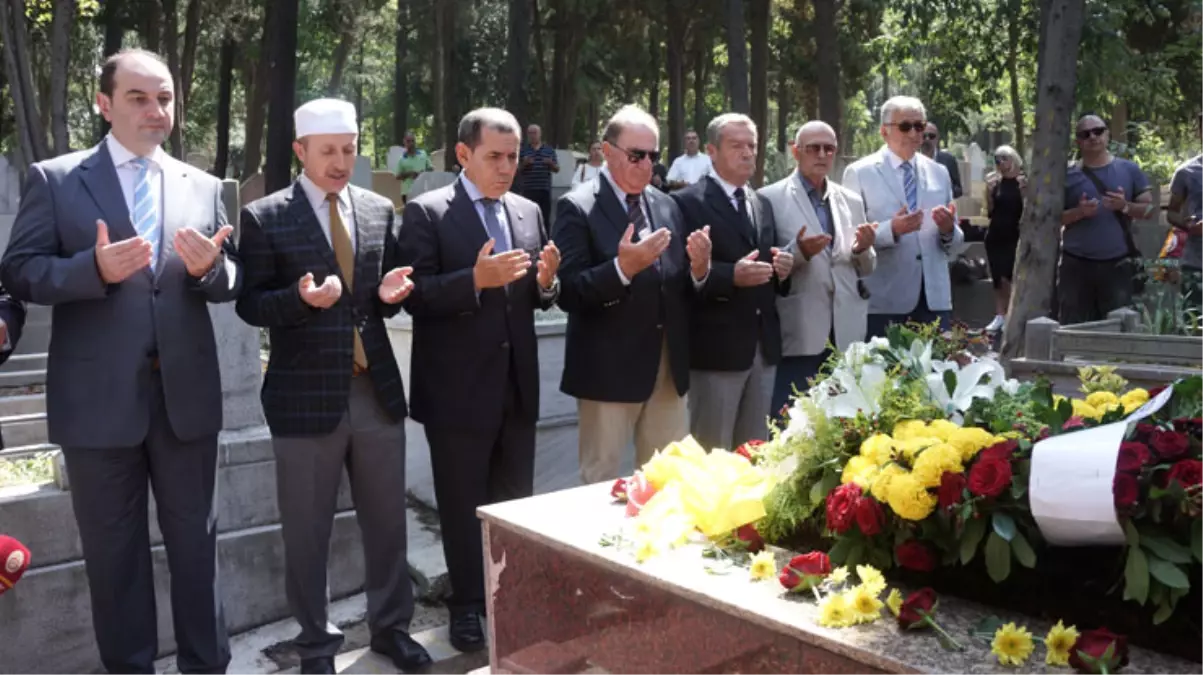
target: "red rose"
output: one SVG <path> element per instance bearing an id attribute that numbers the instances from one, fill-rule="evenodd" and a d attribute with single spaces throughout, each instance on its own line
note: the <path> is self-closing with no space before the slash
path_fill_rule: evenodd
<path id="1" fill-rule="evenodd" d="M 749 462 L 754 463 L 756 462 L 755 456 L 752 449 L 764 444 L 764 440 L 753 439 L 739 446 L 735 452 L 740 455 L 746 458 Z"/>
<path id="2" fill-rule="evenodd" d="M 856 522 L 862 533 L 867 536 L 872 536 L 881 532 L 884 515 L 881 505 L 871 497 L 861 497 L 856 503 L 856 510 L 855 514 Z"/>
<path id="3" fill-rule="evenodd" d="M 1152 455 L 1147 446 L 1142 443 L 1129 441 L 1121 443 L 1118 457 L 1117 466 L 1119 471 L 1130 472 L 1135 473 L 1140 471 L 1142 467 L 1151 462 Z"/>
<path id="4" fill-rule="evenodd" d="M 1150 400 L 1154 398 L 1159 394 L 1166 389 L 1167 385 L 1162 385 L 1148 390 L 1148 396 Z"/>
<path id="5" fill-rule="evenodd" d="M 970 469 L 968 477 L 968 488 L 974 496 L 996 497 L 1010 484 L 1012 477 L 1012 469 L 1009 461 L 994 459 L 979 459 Z"/>
<path id="6" fill-rule="evenodd" d="M 1148 443 L 1154 433 L 1158 432 L 1158 427 L 1152 424 L 1141 422 L 1136 425 L 1133 438 L 1141 442 Z"/>
<path id="7" fill-rule="evenodd" d="M 832 572 L 831 564 L 827 554 L 819 551 L 812 552 L 795 556 L 782 570 L 779 575 L 779 581 L 786 589 L 802 591 L 810 590 Z"/>
<path id="8" fill-rule="evenodd" d="M 962 473 L 956 473 L 945 471 L 941 478 L 941 483 L 938 490 L 938 494 L 939 506 L 944 509 L 952 508 L 962 501 L 963 491 L 967 483 L 966 476 Z"/>
<path id="9" fill-rule="evenodd" d="M 901 605 L 898 617 L 898 624 L 905 629 L 913 628 L 923 625 L 924 617 L 933 615 L 938 603 L 937 595 L 931 588 L 923 588 L 907 596 Z"/>
<path id="10" fill-rule="evenodd" d="M 1129 659 L 1127 637 L 1115 634 L 1104 628 L 1082 632 L 1071 649 L 1069 663 L 1076 671 L 1087 673 L 1115 672 L 1128 664 Z M 1109 648 L 1112 652 L 1109 658 L 1103 659 Z"/>
<path id="11" fill-rule="evenodd" d="M 1047 426 L 1043 426 L 1038 433 L 1036 440 L 1045 440 L 1051 436 L 1051 429 Z"/>
<path id="12" fill-rule="evenodd" d="M 1180 418 L 1173 420 L 1173 424 L 1175 431 L 1191 436 L 1199 436 L 1203 430 L 1203 418 Z"/>
<path id="13" fill-rule="evenodd" d="M 1177 462 L 1173 465 L 1168 473 L 1166 480 L 1167 487 L 1171 481 L 1178 481 L 1184 489 L 1199 485 L 1203 480 L 1203 461 L 1192 459 L 1184 459 Z"/>
<path id="14" fill-rule="evenodd" d="M 1083 428 L 1085 427 L 1085 422 L 1083 418 L 1079 416 L 1071 416 L 1063 425 L 1062 429 L 1066 431 Z"/>
<path id="15" fill-rule="evenodd" d="M 1162 459 L 1173 460 L 1183 456 L 1189 449 L 1189 438 L 1184 434 L 1174 431 L 1163 431 L 1159 430 L 1152 435 L 1151 444 Z"/>
<path id="16" fill-rule="evenodd" d="M 1139 491 L 1137 480 L 1133 475 L 1126 473 L 1117 473 L 1113 480 L 1113 491 L 1114 503 L 1117 508 L 1124 508 L 1129 507 L 1135 504 L 1139 496 Z"/>
<path id="17" fill-rule="evenodd" d="M 764 548 L 764 543 L 756 528 L 751 524 L 747 524 L 737 529 L 736 534 L 737 539 L 745 544 L 747 550 L 751 553 L 756 553 L 760 551 Z"/>
<path id="18" fill-rule="evenodd" d="M 988 460 L 1001 461 L 1010 461 L 1019 446 L 1018 441 L 1013 439 L 997 443 L 982 451 L 978 457 L 978 461 Z"/>
<path id="19" fill-rule="evenodd" d="M 935 569 L 937 561 L 935 553 L 926 545 L 915 539 L 909 539 L 896 547 L 895 554 L 898 564 L 907 569 L 922 572 L 929 572 Z"/>
<path id="20" fill-rule="evenodd" d="M 828 494 L 826 501 L 826 515 L 828 528 L 834 532 L 840 534 L 844 533 L 852 526 L 855 516 L 856 502 L 861 498 L 862 492 L 861 488 L 855 483 L 847 483 L 838 487 Z"/>
<path id="21" fill-rule="evenodd" d="M 618 478 L 613 485 L 610 492 L 612 498 L 621 503 L 625 503 L 627 500 L 627 481 L 623 478 Z"/>
<path id="22" fill-rule="evenodd" d="M 783 587 L 790 591 L 794 589 L 802 582 L 802 577 L 793 571 L 790 567 L 786 566 L 779 572 L 779 581 Z"/>
<path id="23" fill-rule="evenodd" d="M 642 508 L 655 494 L 657 490 L 654 485 L 647 481 L 643 474 L 638 472 L 626 483 L 627 495 L 626 516 L 631 517 L 637 515 Z"/>

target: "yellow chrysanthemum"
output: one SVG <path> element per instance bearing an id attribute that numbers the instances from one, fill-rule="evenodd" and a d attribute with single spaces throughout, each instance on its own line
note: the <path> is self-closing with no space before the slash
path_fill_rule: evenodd
<path id="1" fill-rule="evenodd" d="M 917 436 L 895 443 L 899 453 L 907 462 L 913 462 L 919 453 L 932 446 L 942 443 L 940 439 L 929 436 Z"/>
<path id="2" fill-rule="evenodd" d="M 900 591 L 896 588 L 891 590 L 887 597 L 885 602 L 891 613 L 896 617 L 900 614 L 900 609 L 903 603 L 903 597 Z"/>
<path id="3" fill-rule="evenodd" d="M 752 556 L 750 568 L 750 575 L 753 580 L 773 579 L 777 574 L 777 570 L 773 554 L 766 549 Z"/>
<path id="4" fill-rule="evenodd" d="M 1148 390 L 1137 388 L 1129 391 L 1120 398 L 1120 403 L 1123 407 L 1126 413 L 1131 413 L 1146 403 L 1149 399 Z"/>
<path id="5" fill-rule="evenodd" d="M 854 622 L 855 618 L 854 610 L 849 605 L 842 593 L 831 593 L 820 608 L 819 624 L 827 627 L 838 628 L 849 626 Z"/>
<path id="6" fill-rule="evenodd" d="M 895 444 L 892 438 L 883 434 L 875 434 L 867 439 L 861 444 L 860 451 L 860 455 L 868 458 L 875 464 L 879 466 L 886 464 L 893 458 L 895 450 Z"/>
<path id="7" fill-rule="evenodd" d="M 886 586 L 886 582 L 882 573 L 874 567 L 870 565 L 857 565 L 856 570 L 862 586 L 875 597 L 879 596 Z"/>
<path id="8" fill-rule="evenodd" d="M 852 611 L 853 619 L 856 623 L 866 623 L 874 621 L 880 618 L 880 611 L 884 605 L 864 584 L 847 591 L 845 601 Z"/>
<path id="9" fill-rule="evenodd" d="M 902 518 L 914 521 L 922 520 L 932 513 L 937 504 L 937 497 L 929 493 L 927 489 L 919 480 L 909 473 L 904 473 L 891 479 L 889 487 L 888 504 L 895 513 Z"/>
<path id="10" fill-rule="evenodd" d="M 1118 405 L 1121 401 L 1115 394 L 1109 391 L 1097 391 L 1090 394 L 1086 398 L 1086 403 L 1095 408 L 1101 408 L 1108 405 Z"/>
<path id="11" fill-rule="evenodd" d="M 1044 640 L 1046 649 L 1046 664 L 1056 666 L 1065 666 L 1069 664 L 1070 653 L 1080 634 L 1075 626 L 1064 627 L 1063 621 L 1059 621 L 1050 630 Z"/>
<path id="12" fill-rule="evenodd" d="M 861 455 L 857 455 L 850 458 L 846 464 L 841 476 L 841 483 L 844 484 L 854 482 L 861 486 L 862 489 L 868 489 L 877 472 L 877 465 L 869 458 Z"/>
<path id="13" fill-rule="evenodd" d="M 649 537 L 640 540 L 637 544 L 635 550 L 635 556 L 636 562 L 641 563 L 658 554 L 659 548 L 654 538 Z"/>
<path id="14" fill-rule="evenodd" d="M 1071 402 L 1073 415 L 1086 419 L 1093 420 L 1097 420 L 1102 417 L 1103 412 L 1082 399 L 1073 399 Z"/>
<path id="15" fill-rule="evenodd" d="M 923 451 L 914 462 L 912 474 L 918 481 L 926 487 L 933 488 L 939 486 L 944 472 L 960 473 L 964 470 L 961 451 L 957 447 L 947 443 L 943 443 L 929 448 Z"/>
<path id="16" fill-rule="evenodd" d="M 929 435 L 938 438 L 943 441 L 947 441 L 955 431 L 961 428 L 956 424 L 948 420 L 942 419 L 932 421 L 929 425 Z"/>
<path id="17" fill-rule="evenodd" d="M 963 463 L 967 462 L 974 458 L 981 450 L 994 444 L 996 438 L 988 431 L 978 427 L 963 427 L 951 433 L 947 442 L 959 449 Z"/>
<path id="18" fill-rule="evenodd" d="M 901 475 L 906 473 L 905 469 L 897 464 L 890 464 L 883 467 L 875 477 L 870 490 L 873 496 L 880 502 L 887 502 L 889 493 L 889 487 L 892 480 L 895 476 Z"/>
<path id="19" fill-rule="evenodd" d="M 892 432 L 892 436 L 897 441 L 905 441 L 913 438 L 930 436 L 925 422 L 921 420 L 904 420 L 896 424 Z"/>
<path id="20" fill-rule="evenodd" d="M 839 566 L 832 570 L 827 579 L 833 584 L 838 586 L 846 582 L 849 576 L 849 572 L 846 566 Z"/>
<path id="21" fill-rule="evenodd" d="M 1000 664 L 1016 666 L 1023 665 L 1033 652 L 1034 646 L 1032 635 L 1025 627 L 1018 627 L 1013 622 L 1005 624 L 996 631 L 991 644 L 991 652 L 997 656 Z"/>

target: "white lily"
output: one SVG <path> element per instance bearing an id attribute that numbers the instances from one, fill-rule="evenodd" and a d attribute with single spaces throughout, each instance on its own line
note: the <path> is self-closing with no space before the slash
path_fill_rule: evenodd
<path id="1" fill-rule="evenodd" d="M 968 409 L 977 397 L 992 401 L 996 389 L 1003 385 L 1006 379 L 1005 372 L 997 361 L 990 359 L 982 359 L 961 368 L 953 361 L 944 361 L 933 364 L 933 372 L 926 378 L 933 401 L 954 422 L 959 424 L 963 419 L 961 414 Z M 955 385 L 951 394 L 947 390 L 945 379 L 945 372 L 951 372 L 955 378 Z"/>
<path id="2" fill-rule="evenodd" d="M 828 392 L 822 402 L 815 401 L 829 417 L 851 418 L 862 412 L 866 415 L 873 415 L 880 412 L 880 398 L 886 387 L 892 385 L 883 366 L 870 363 L 862 367 L 859 378 L 845 370 L 837 370 L 833 377 L 834 383 L 839 388 L 838 392 Z"/>

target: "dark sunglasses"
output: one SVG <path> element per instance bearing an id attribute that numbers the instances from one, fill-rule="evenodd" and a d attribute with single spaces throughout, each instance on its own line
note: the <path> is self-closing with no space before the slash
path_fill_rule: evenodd
<path id="1" fill-rule="evenodd" d="M 926 121 L 904 121 L 899 123 L 888 123 L 887 126 L 896 126 L 902 133 L 909 133 L 912 131 L 917 131 L 922 132 L 926 126 Z"/>
<path id="2" fill-rule="evenodd" d="M 838 146 L 830 144 L 824 144 L 814 143 L 812 144 L 805 144 L 804 149 L 808 154 L 816 155 L 821 153 L 825 155 L 835 155 Z"/>
<path id="3" fill-rule="evenodd" d="M 647 158 L 653 163 L 657 162 L 660 156 L 660 150 L 647 150 L 637 149 L 631 150 L 615 145 L 613 146 L 622 152 L 626 153 L 628 160 L 631 164 L 637 164 Z"/>
<path id="4" fill-rule="evenodd" d="M 997 165 L 1001 163 L 1007 159 L 1007 157 L 1005 156 L 996 155 L 995 157 L 994 155 L 994 161 Z"/>
<path id="5" fill-rule="evenodd" d="M 938 134 L 934 133 L 925 133 L 923 137 L 927 140 L 934 140 L 938 138 Z"/>
<path id="6" fill-rule="evenodd" d="M 1107 127 L 1095 127 L 1090 129 L 1085 129 L 1078 131 L 1076 135 L 1079 140 L 1086 140 L 1092 135 L 1098 137 L 1107 132 Z"/>

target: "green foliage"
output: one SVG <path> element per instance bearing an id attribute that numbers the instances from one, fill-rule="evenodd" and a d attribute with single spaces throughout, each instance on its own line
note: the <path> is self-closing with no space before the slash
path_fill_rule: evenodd
<path id="1" fill-rule="evenodd" d="M 1086 366 L 1077 368 L 1080 382 L 1080 391 L 1087 396 L 1096 392 L 1109 392 L 1121 397 L 1128 386 L 1128 381 L 1122 376 L 1115 372 L 1116 368 L 1112 366 Z"/>

